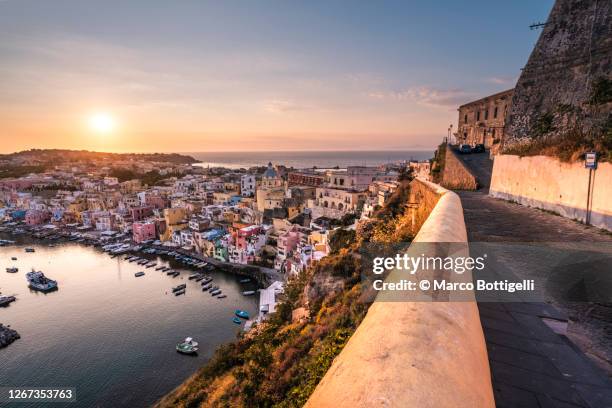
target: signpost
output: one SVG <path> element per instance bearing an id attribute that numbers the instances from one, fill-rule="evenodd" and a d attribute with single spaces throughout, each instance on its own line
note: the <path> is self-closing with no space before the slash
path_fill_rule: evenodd
<path id="1" fill-rule="evenodd" d="M 585 168 L 589 169 L 588 187 L 587 194 L 586 216 L 585 219 L 586 224 L 590 224 L 590 211 L 591 203 L 592 175 L 593 171 L 597 169 L 597 153 L 592 151 L 585 153 Z"/>
<path id="2" fill-rule="evenodd" d="M 596 169 L 597 167 L 597 153 L 595 152 L 589 152 L 585 153 L 585 168 L 591 169 Z"/>

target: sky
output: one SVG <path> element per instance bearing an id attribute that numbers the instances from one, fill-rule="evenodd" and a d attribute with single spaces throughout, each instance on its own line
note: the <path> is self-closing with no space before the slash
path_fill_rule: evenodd
<path id="1" fill-rule="evenodd" d="M 480 1 L 316 1 L 86 0 L 0 0 L 0 151 L 5 153 L 33 148 L 64 148 L 124 152 L 170 152 L 308 150 L 404 150 L 430 148 L 438 144 L 452 122 L 456 128 L 458 105 L 513 87 L 540 33 L 528 25 L 546 19 L 553 0 Z"/>

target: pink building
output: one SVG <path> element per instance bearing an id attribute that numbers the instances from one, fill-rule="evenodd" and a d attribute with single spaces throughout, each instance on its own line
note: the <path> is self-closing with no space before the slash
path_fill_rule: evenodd
<path id="1" fill-rule="evenodd" d="M 153 214 L 153 210 L 152 207 L 148 206 L 143 206 L 139 207 L 135 207 L 130 209 L 130 211 L 133 221 L 140 221 L 146 218 L 147 218 Z"/>
<path id="2" fill-rule="evenodd" d="M 138 243 L 156 238 L 156 227 L 154 222 L 146 221 L 148 222 L 135 222 L 132 224 L 133 240 Z"/>
<path id="3" fill-rule="evenodd" d="M 235 246 L 241 249 L 246 249 L 248 242 L 248 238 L 254 235 L 258 235 L 262 233 L 262 228 L 258 225 L 253 225 L 245 227 L 238 230 L 236 236 Z"/>
<path id="4" fill-rule="evenodd" d="M 31 225 L 38 225 L 42 224 L 46 222 L 51 218 L 49 212 L 40 210 L 28 210 L 25 215 L 25 220 L 26 224 Z"/>

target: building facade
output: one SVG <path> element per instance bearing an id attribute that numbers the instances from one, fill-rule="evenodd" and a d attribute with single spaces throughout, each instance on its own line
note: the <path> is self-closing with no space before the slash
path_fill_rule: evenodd
<path id="1" fill-rule="evenodd" d="M 460 106 L 458 110 L 459 112 L 456 140 L 458 144 L 468 144 L 472 146 L 479 144 L 484 144 L 486 148 L 491 148 L 496 151 L 496 145 L 499 146 L 504 136 L 504 128 L 507 114 L 510 112 L 511 104 L 514 89 L 503 91 Z"/>

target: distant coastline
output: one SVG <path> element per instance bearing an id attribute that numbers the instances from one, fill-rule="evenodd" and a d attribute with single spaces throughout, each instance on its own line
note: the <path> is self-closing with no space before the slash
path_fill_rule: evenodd
<path id="1" fill-rule="evenodd" d="M 434 149 L 429 150 L 424 149 L 416 150 L 393 150 L 371 151 L 273 151 L 267 152 L 263 151 L 251 152 L 188 152 L 180 153 L 193 157 L 200 162 L 198 166 L 223 167 L 231 169 L 246 168 L 265 165 L 269 162 L 295 168 L 310 168 L 314 167 L 323 168 L 354 166 L 374 166 L 393 162 L 415 160 L 426 160 L 432 157 Z"/>

